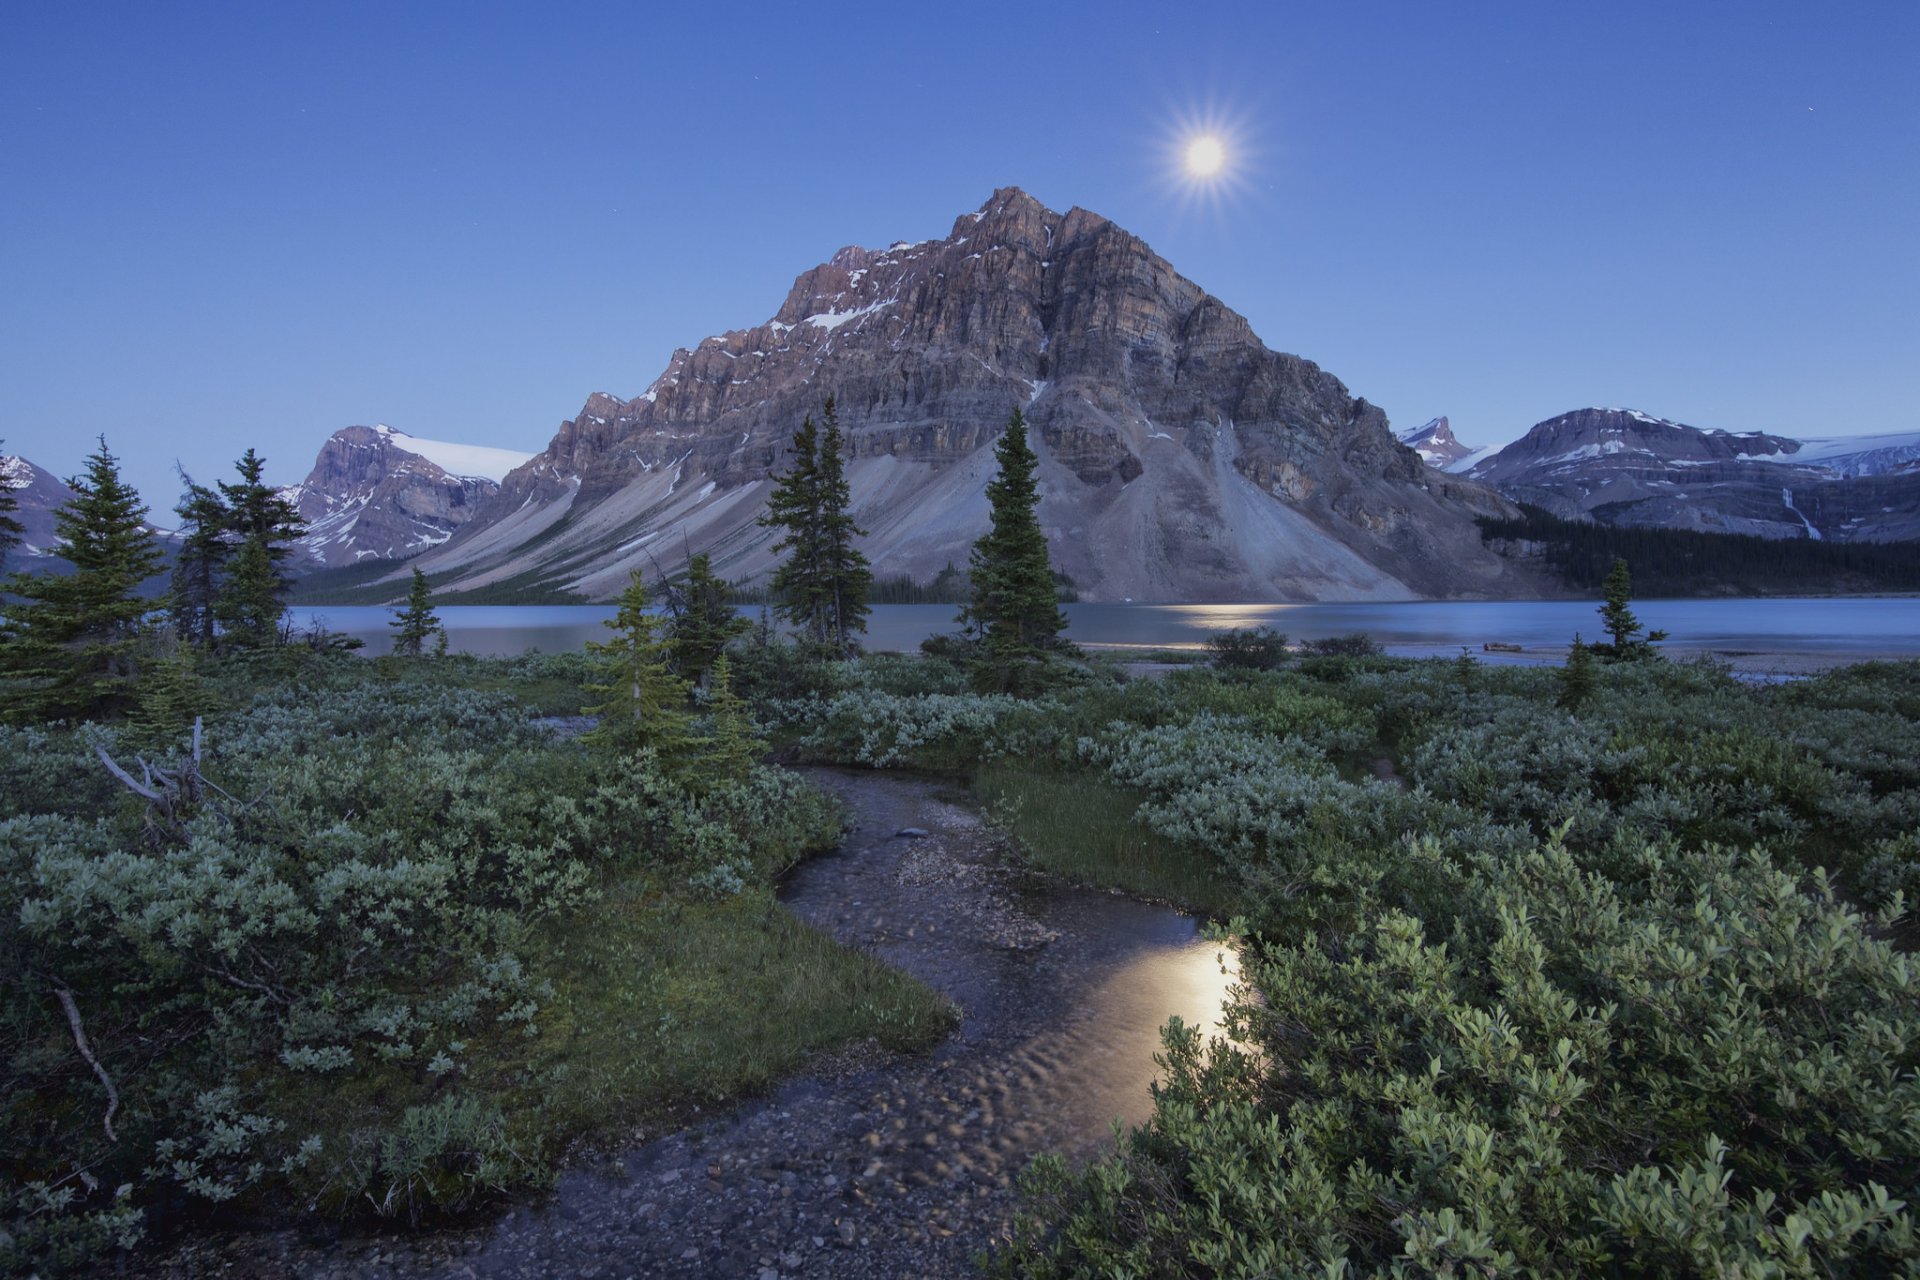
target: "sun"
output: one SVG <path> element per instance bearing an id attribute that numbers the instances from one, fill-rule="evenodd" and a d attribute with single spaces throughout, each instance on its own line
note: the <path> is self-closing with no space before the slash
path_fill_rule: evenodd
<path id="1" fill-rule="evenodd" d="M 1186 143 L 1183 154 L 1185 170 L 1190 177 L 1201 180 L 1211 179 L 1221 174 L 1227 163 L 1227 154 L 1225 145 L 1219 136 L 1209 133 L 1191 137 Z"/>

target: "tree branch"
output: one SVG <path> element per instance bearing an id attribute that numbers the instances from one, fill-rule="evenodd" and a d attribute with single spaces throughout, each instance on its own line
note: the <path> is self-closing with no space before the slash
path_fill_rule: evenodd
<path id="1" fill-rule="evenodd" d="M 103 1120 L 103 1126 L 109 1139 L 117 1142 L 117 1137 L 111 1121 L 120 1104 L 117 1091 L 109 1075 L 92 1052 L 86 1037 L 80 1013 L 71 991 L 63 986 L 55 988 L 55 994 L 66 1014 L 78 1050 L 104 1086 L 108 1097 L 108 1107 Z"/>

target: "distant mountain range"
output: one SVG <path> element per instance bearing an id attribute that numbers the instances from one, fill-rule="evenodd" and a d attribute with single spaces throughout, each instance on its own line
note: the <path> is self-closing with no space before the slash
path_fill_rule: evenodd
<path id="1" fill-rule="evenodd" d="M 310 526 L 303 543 L 314 568 L 345 570 L 373 596 L 400 594 L 408 561 L 432 574 L 440 591 L 487 599 L 611 599 L 634 569 L 671 570 L 700 550 L 732 581 L 762 582 L 776 560 L 758 518 L 799 422 L 833 395 L 847 433 L 853 506 L 877 574 L 925 581 L 966 558 L 986 522 L 992 443 L 1016 406 L 1025 413 L 1040 460 L 1041 515 L 1053 560 L 1085 599 L 1159 601 L 1391 599 L 1526 596 L 1556 589 L 1540 565 L 1505 558 L 1482 542 L 1475 518 L 1515 516 L 1522 501 L 1566 518 L 1620 526 L 1845 541 L 1920 540 L 1920 434 L 1811 439 L 1699 429 L 1629 409 L 1584 408 L 1549 420 L 1492 454 L 1462 445 L 1443 416 L 1395 438 L 1383 413 L 1309 360 L 1268 350 L 1244 320 L 1115 223 L 1080 208 L 1059 214 L 1006 187 L 936 240 L 843 250 L 800 275 L 771 319 L 674 352 L 662 374 L 632 400 L 596 392 L 537 454 L 420 439 L 386 426 L 349 426 L 326 440 L 307 479 L 285 490 Z M 28 535 L 17 561 L 44 555 L 53 542 L 52 511 L 71 496 L 43 467 L 9 458 Z"/>
<path id="2" fill-rule="evenodd" d="M 1487 456 L 1463 449 L 1446 432 L 1443 446 L 1417 446 L 1429 464 L 1489 485 L 1513 500 L 1536 505 L 1562 517 L 1625 527 L 1660 528 L 1853 542 L 1920 539 L 1920 432 L 1863 436 L 1800 439 L 1764 433 L 1705 430 L 1624 408 L 1587 408 L 1563 414 L 1534 426 L 1520 439 Z"/>

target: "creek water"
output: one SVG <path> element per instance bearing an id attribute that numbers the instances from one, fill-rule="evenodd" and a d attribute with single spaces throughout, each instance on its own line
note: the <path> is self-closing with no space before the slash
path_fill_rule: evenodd
<path id="1" fill-rule="evenodd" d="M 1577 631 L 1590 641 L 1602 638 L 1594 601 L 1452 601 L 1313 604 L 1075 604 L 1066 606 L 1070 639 L 1087 646 L 1197 648 L 1213 633 L 1233 627 L 1269 626 L 1297 640 L 1366 631 L 1393 653 L 1412 656 L 1450 655 L 1492 640 L 1556 659 Z M 1648 628 L 1667 630 L 1671 649 L 1738 653 L 1802 654 L 1847 659 L 1920 656 L 1920 599 L 1908 597 L 1835 597 L 1827 598 L 1635 600 L 1634 612 Z M 438 609 L 454 651 L 498 655 L 576 650 L 586 641 L 606 639 L 613 606 L 447 606 Z M 868 650 L 911 652 L 929 635 L 956 630 L 952 605 L 883 605 L 874 607 L 864 641 Z M 390 647 L 390 609 L 362 606 L 295 610 L 297 626 L 320 625 L 364 640 L 371 654 Z"/>
<path id="2" fill-rule="evenodd" d="M 853 825 L 837 850 L 794 869 L 779 896 L 802 919 L 913 974 L 951 998 L 962 1012 L 957 1030 L 926 1056 L 858 1056 L 807 1074 L 698 1126 L 566 1174 L 546 1203 L 514 1210 L 491 1228 L 412 1239 L 299 1240 L 291 1233 L 229 1240 L 179 1255 L 166 1275 L 260 1274 L 340 1278 L 601 1276 L 895 1277 L 972 1275 L 971 1259 L 1009 1229 L 1015 1207 L 1014 1180 L 1034 1156 L 1050 1151 L 1085 1160 L 1111 1143 L 1114 1123 L 1138 1123 L 1149 1115 L 1160 1029 L 1172 1015 L 1211 1031 L 1233 978 L 1232 953 L 1204 937 L 1197 921 L 1172 909 L 1058 883 L 1011 867 L 963 793 L 937 780 L 867 772 L 807 770 L 810 780 L 843 798 Z"/>

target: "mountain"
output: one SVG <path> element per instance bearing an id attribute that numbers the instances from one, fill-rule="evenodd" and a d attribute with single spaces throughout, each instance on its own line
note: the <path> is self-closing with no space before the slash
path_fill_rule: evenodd
<path id="1" fill-rule="evenodd" d="M 0 455 L 0 473 L 12 484 L 16 508 L 12 515 L 24 528 L 22 543 L 7 554 L 6 569 L 36 571 L 47 566 L 42 561 L 51 556 L 58 540 L 54 524 L 54 512 L 72 500 L 74 494 L 66 484 L 44 468 L 16 455 Z"/>
<path id="2" fill-rule="evenodd" d="M 677 568 L 688 551 L 706 551 L 730 580 L 762 580 L 774 564 L 771 532 L 757 527 L 773 472 L 785 467 L 791 433 L 832 394 L 849 437 L 848 480 L 876 573 L 928 580 L 950 563 L 960 565 L 987 522 L 992 443 L 1015 407 L 1025 410 L 1040 460 L 1041 516 L 1054 561 L 1090 600 L 1374 599 L 1522 594 L 1537 586 L 1482 546 L 1472 516 L 1512 509 L 1485 486 L 1429 471 L 1391 436 L 1384 414 L 1308 360 L 1267 350 L 1240 316 L 1181 275 L 1137 237 L 1086 209 L 1057 213 L 1012 187 L 956 220 L 947 237 L 874 250 L 850 246 L 799 276 L 770 320 L 680 349 L 643 393 L 629 400 L 598 393 L 451 538 L 419 561 L 447 589 L 611 598 L 635 569 Z"/>
<path id="3" fill-rule="evenodd" d="M 1520 439 L 1474 464 L 1465 474 L 1516 500 L 1537 505 L 1559 516 L 1627 527 L 1650 527 L 1848 541 L 1888 541 L 1920 538 L 1920 433 L 1803 440 L 1763 433 L 1700 429 L 1628 409 L 1588 407 L 1539 423 Z"/>
<path id="4" fill-rule="evenodd" d="M 1427 466 L 1443 471 L 1455 472 L 1463 470 L 1466 462 L 1481 453 L 1481 449 L 1463 445 L 1452 434 L 1448 418 L 1442 415 L 1413 430 L 1401 433 L 1397 437 L 1401 443 L 1413 449 Z"/>
<path id="5" fill-rule="evenodd" d="M 299 543 L 318 566 L 337 567 L 371 559 L 404 559 L 445 541 L 472 517 L 484 500 L 498 492 L 500 479 L 531 456 L 523 452 L 422 439 L 384 426 L 350 426 L 334 433 L 324 444 L 307 479 L 281 492 L 296 506 L 309 529 Z"/>

